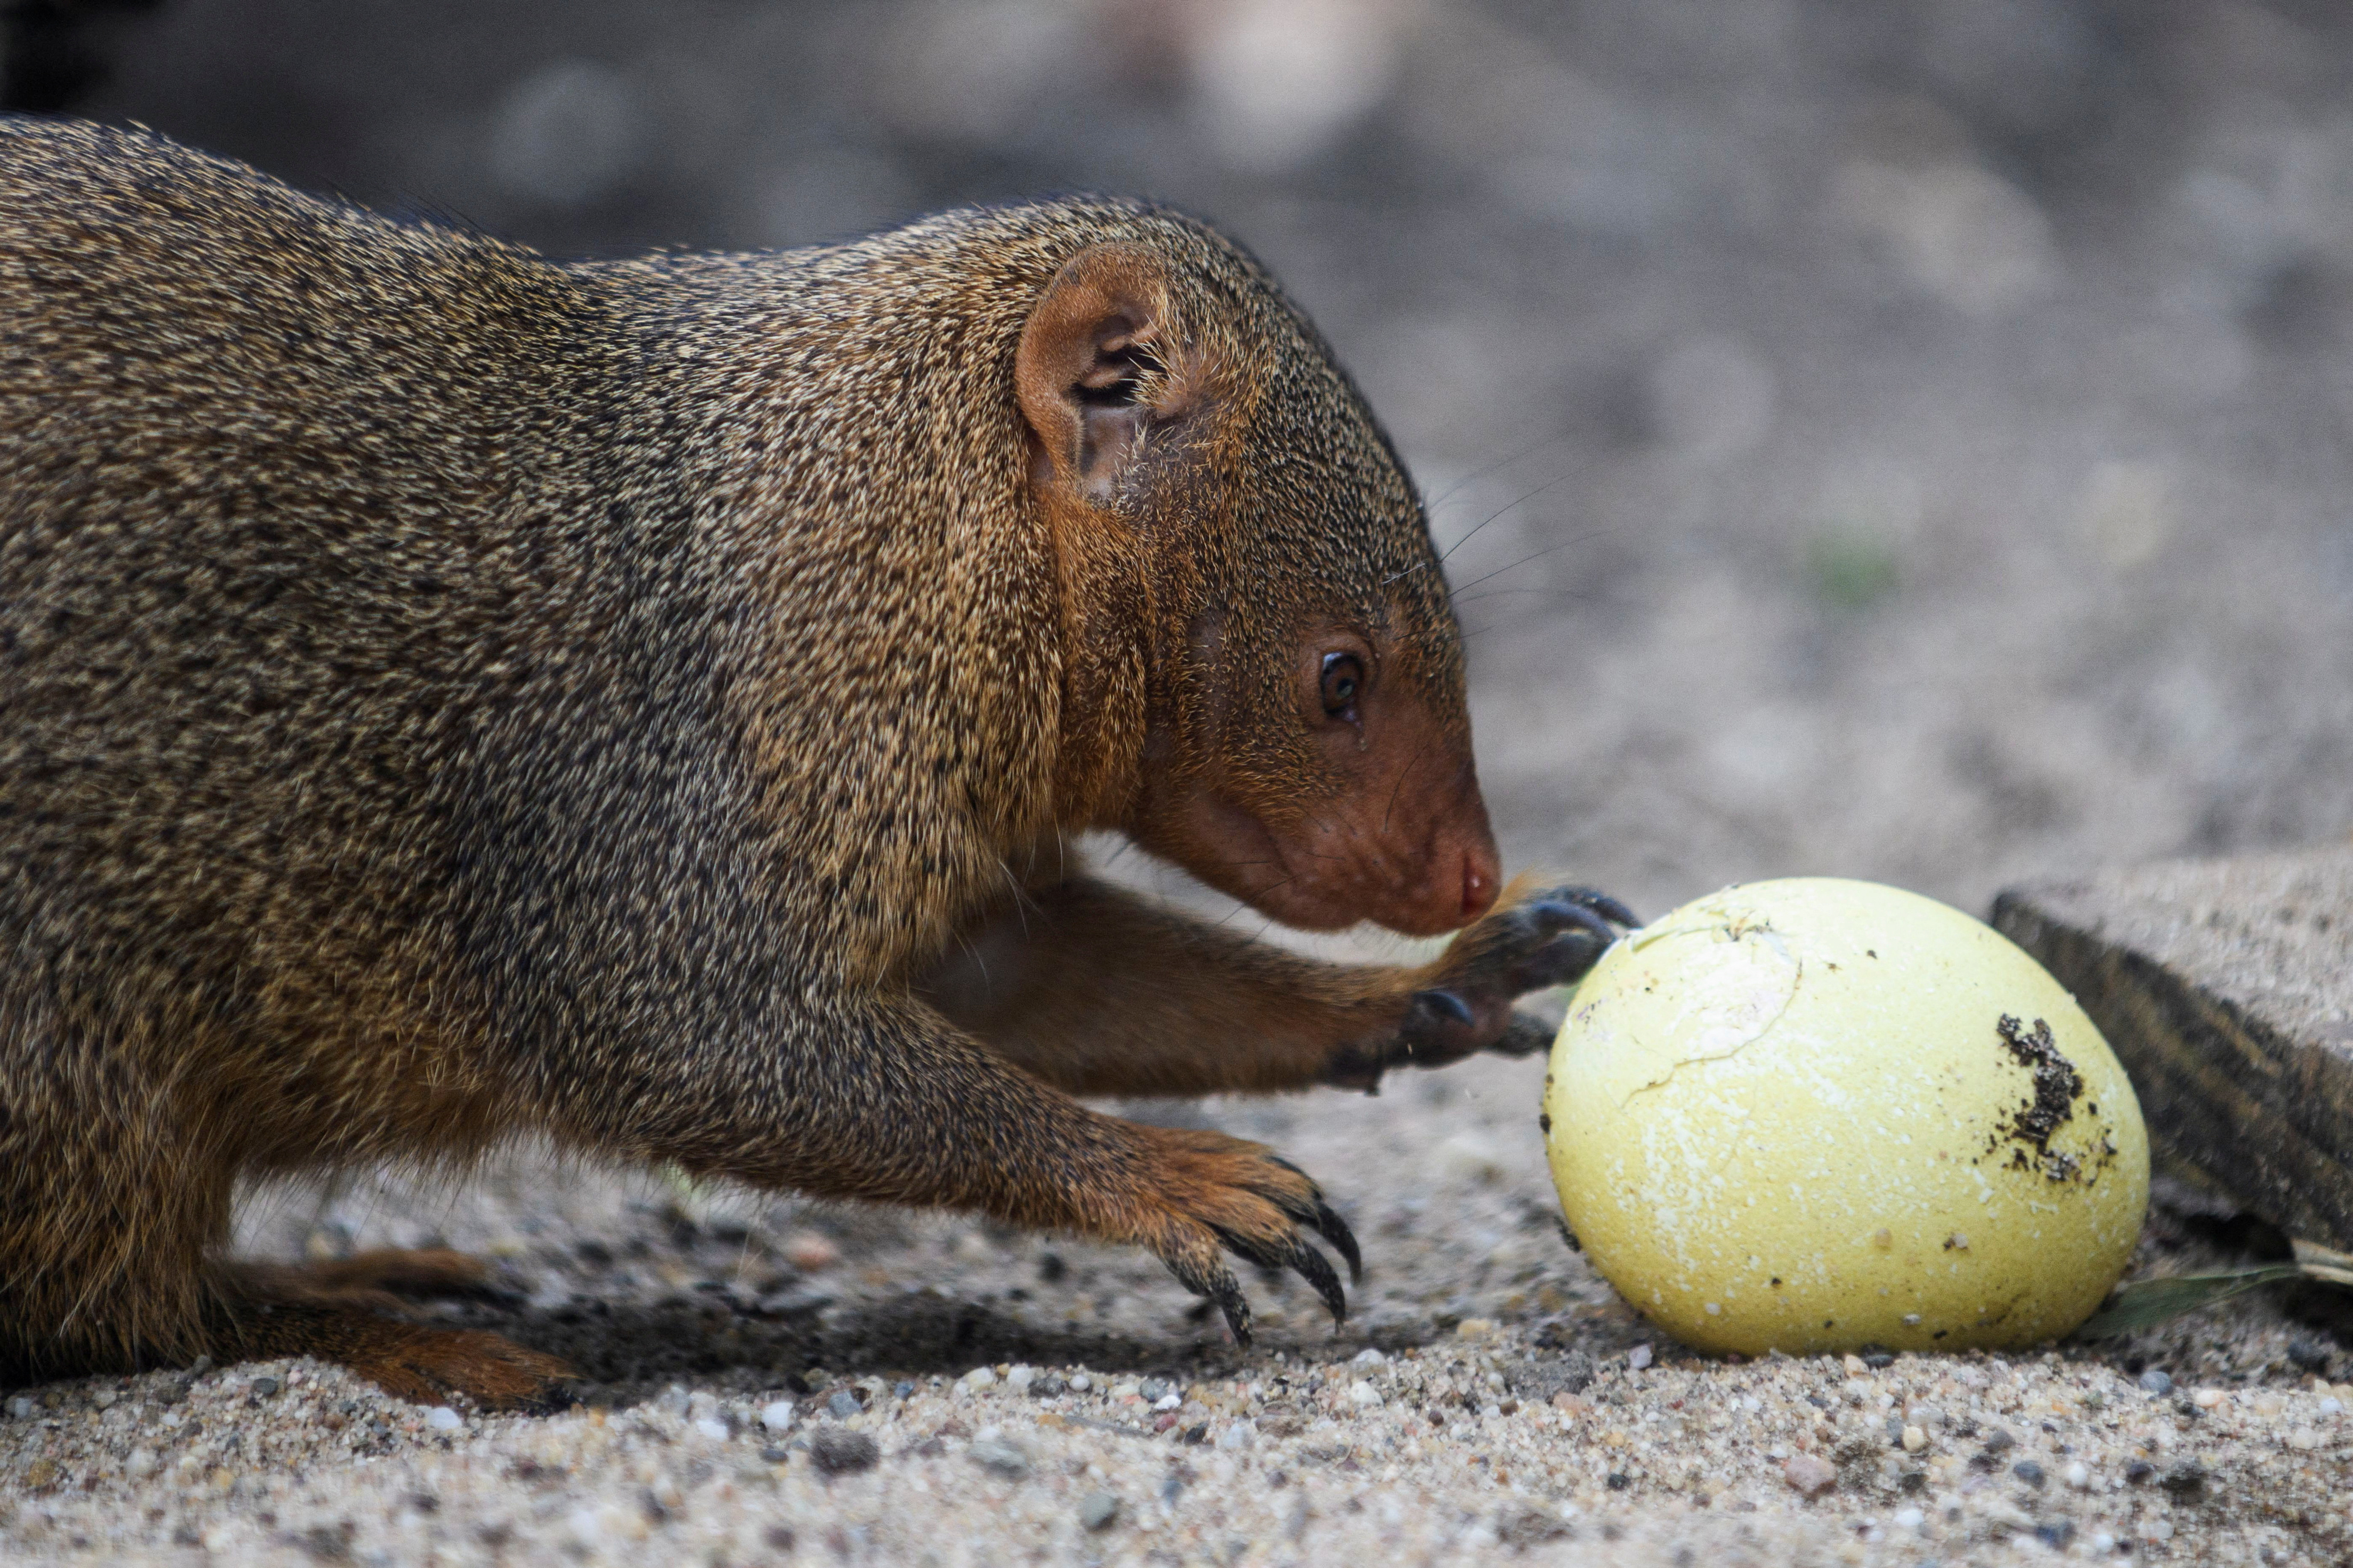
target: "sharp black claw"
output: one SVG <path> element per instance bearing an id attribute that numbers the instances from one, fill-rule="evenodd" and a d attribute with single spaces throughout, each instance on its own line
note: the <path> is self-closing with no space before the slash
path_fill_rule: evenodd
<path id="1" fill-rule="evenodd" d="M 1357 1243 L 1346 1223 L 1319 1197 L 1316 1201 L 1313 1220 L 1315 1229 L 1340 1255 L 1349 1267 L 1351 1284 L 1361 1281 L 1361 1258 Z"/>
<path id="2" fill-rule="evenodd" d="M 1319 1251 L 1303 1238 L 1294 1237 L 1288 1261 L 1292 1268 L 1306 1279 L 1316 1291 L 1337 1324 L 1345 1322 L 1347 1315 L 1346 1298 L 1336 1275 Z"/>
<path id="3" fill-rule="evenodd" d="M 1600 915 L 1619 926 L 1630 929 L 1639 928 L 1642 922 L 1623 902 L 1591 889 L 1574 886 L 1567 886 L 1553 889 L 1545 895 L 1545 900 L 1562 901 L 1580 906 Z"/>
<path id="4" fill-rule="evenodd" d="M 1223 1315 L 1226 1323 L 1238 1345 L 1248 1347 L 1251 1342 L 1250 1311 L 1247 1300 L 1239 1285 L 1230 1275 L 1226 1275 L 1210 1295 Z"/>
<path id="5" fill-rule="evenodd" d="M 1219 1309 L 1238 1343 L 1247 1346 L 1250 1341 L 1250 1314 L 1247 1300 L 1231 1272 L 1217 1263 L 1207 1269 L 1196 1269 L 1170 1260 L 1167 1267 L 1181 1285 L 1192 1294 L 1205 1298 Z M 1219 1239 L 1245 1258 L 1261 1262 L 1249 1249 L 1235 1245 L 1237 1239 L 1220 1230 Z M 1280 1267 L 1283 1259 L 1279 1256 L 1267 1267 Z"/>
<path id="6" fill-rule="evenodd" d="M 1579 928 L 1599 937 L 1605 944 L 1615 942 L 1620 934 L 1618 929 L 1603 915 L 1579 903 L 1548 897 L 1528 906 L 1530 914 L 1555 931 L 1567 927 Z"/>
<path id="7" fill-rule="evenodd" d="M 1416 993 L 1414 1001 L 1422 1008 L 1466 1027 L 1475 1023 L 1472 1009 L 1461 997 L 1448 990 L 1433 989 Z"/>

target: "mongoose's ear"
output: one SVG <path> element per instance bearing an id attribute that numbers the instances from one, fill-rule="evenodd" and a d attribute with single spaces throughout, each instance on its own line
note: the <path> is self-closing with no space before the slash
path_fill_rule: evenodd
<path id="1" fill-rule="evenodd" d="M 1111 495 L 1126 466 L 1140 453 L 1150 424 L 1181 414 L 1192 393 L 1170 319 L 1170 289 L 1166 263 L 1141 245 L 1108 242 L 1084 250 L 1063 266 L 1029 313 L 1016 355 L 1016 386 L 1021 411 L 1038 443 L 1032 480 L 1099 500 Z"/>

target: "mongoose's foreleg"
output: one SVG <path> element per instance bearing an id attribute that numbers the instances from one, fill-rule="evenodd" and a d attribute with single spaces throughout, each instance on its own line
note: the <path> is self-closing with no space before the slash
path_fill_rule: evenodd
<path id="1" fill-rule="evenodd" d="M 554 1077 L 558 1135 L 625 1160 L 674 1162 L 691 1173 L 817 1195 L 978 1213 L 1018 1226 L 1144 1246 L 1156 1253 L 1187 1288 L 1216 1301 L 1239 1338 L 1249 1338 L 1249 1310 L 1223 1254 L 1302 1273 L 1339 1317 L 1345 1302 L 1335 1271 L 1308 1237 L 1320 1234 L 1355 1268 L 1356 1244 L 1312 1179 L 1263 1146 L 1212 1131 L 1154 1128 L 1100 1114 L 990 1050 L 914 998 L 784 985 L 751 1028 L 691 1041 L 691 1059 L 583 1051 L 576 1065 Z"/>
<path id="2" fill-rule="evenodd" d="M 1631 914 L 1615 901 L 1574 887 L 1525 893 L 1462 931 L 1432 963 L 1411 967 L 1330 963 L 1271 946 L 1085 877 L 1034 888 L 1023 902 L 998 910 L 927 982 L 927 991 L 949 1015 L 1008 1059 L 1071 1093 L 1168 1095 L 1284 1090 L 1323 1083 L 1371 1089 L 1389 1067 L 1442 1065 L 1482 1050 L 1523 1055 L 1548 1043 L 1548 1030 L 1511 1009 L 1519 994 L 1580 977 Z"/>

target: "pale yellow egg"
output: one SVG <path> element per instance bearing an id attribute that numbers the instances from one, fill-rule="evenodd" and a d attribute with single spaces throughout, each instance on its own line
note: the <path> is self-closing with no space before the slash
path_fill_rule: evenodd
<path id="1" fill-rule="evenodd" d="M 2144 1222 L 2148 1184 L 2147 1136 L 2129 1081 L 2094 1024 L 2047 972 L 2004 937 L 1956 910 L 1904 890 L 1847 879 L 1796 879 L 1736 886 L 1691 903 L 1615 944 L 1577 987 L 1553 1052 L 1545 1099 L 1549 1160 L 1570 1226 L 1594 1264 L 1632 1305 L 1690 1346 L 1719 1352 L 2018 1348 L 2063 1335 L 2093 1313 L 2125 1267 Z"/>

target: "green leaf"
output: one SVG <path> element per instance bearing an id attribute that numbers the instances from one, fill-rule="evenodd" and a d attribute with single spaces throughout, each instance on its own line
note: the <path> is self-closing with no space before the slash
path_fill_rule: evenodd
<path id="1" fill-rule="evenodd" d="M 2122 1286 L 2112 1294 L 2105 1309 L 2075 1331 L 2074 1338 L 2092 1339 L 2112 1337 L 2158 1325 L 2272 1282 L 2308 1277 L 2305 1268 L 2295 1263 L 2281 1263 L 2221 1273 L 2144 1279 Z"/>

